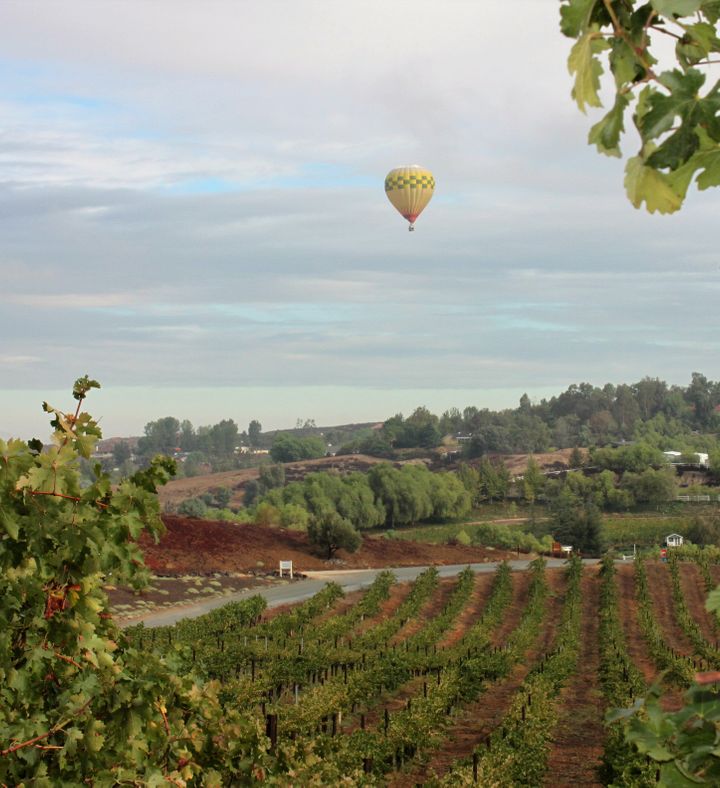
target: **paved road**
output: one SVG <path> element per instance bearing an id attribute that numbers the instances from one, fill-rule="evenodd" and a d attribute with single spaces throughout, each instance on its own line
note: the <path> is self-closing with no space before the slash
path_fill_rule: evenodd
<path id="1" fill-rule="evenodd" d="M 381 569 L 328 571 L 306 572 L 307 579 L 267 588 L 249 589 L 226 596 L 172 609 L 150 613 L 142 618 L 146 627 L 152 627 L 172 625 L 185 618 L 194 618 L 233 601 L 241 600 L 257 594 L 265 598 L 269 607 L 273 607 L 300 602 L 314 595 L 328 582 L 337 582 L 346 593 L 370 586 Z M 400 582 L 415 580 L 428 566 L 391 568 Z M 459 574 L 468 564 L 437 566 L 440 577 L 450 577 Z M 500 562 L 469 564 L 476 573 L 493 573 Z M 513 571 L 527 570 L 530 560 L 515 560 L 508 563 Z M 548 568 L 562 567 L 566 562 L 562 559 L 546 559 Z M 138 622 L 139 618 L 129 622 L 124 622 L 120 626 L 128 626 Z M 585 559 L 584 563 L 593 564 L 599 562 L 595 559 Z"/>

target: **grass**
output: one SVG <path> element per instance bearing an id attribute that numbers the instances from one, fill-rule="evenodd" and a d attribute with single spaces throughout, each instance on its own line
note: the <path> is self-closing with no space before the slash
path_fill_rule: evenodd
<path id="1" fill-rule="evenodd" d="M 603 541 L 609 545 L 625 545 L 651 546 L 664 544 L 665 537 L 673 532 L 686 536 L 694 516 L 718 512 L 718 505 L 671 503 L 664 506 L 661 512 L 655 508 L 638 511 L 633 514 L 604 514 L 603 519 Z M 385 531 L 380 535 L 398 539 L 436 544 L 445 544 L 463 531 L 474 541 L 474 537 L 483 524 L 494 520 L 529 517 L 530 508 L 499 503 L 485 506 L 475 510 L 462 521 L 427 525 L 399 527 L 392 531 Z M 507 523 L 507 527 L 525 532 L 530 530 L 530 521 L 514 523 Z M 547 511 L 539 506 L 534 509 L 538 521 L 546 520 Z"/>

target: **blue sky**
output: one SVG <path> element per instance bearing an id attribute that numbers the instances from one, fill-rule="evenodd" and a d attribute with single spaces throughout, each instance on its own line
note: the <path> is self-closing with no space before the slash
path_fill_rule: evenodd
<path id="1" fill-rule="evenodd" d="M 682 214 L 663 218 L 635 211 L 622 194 L 622 162 L 600 156 L 585 142 L 591 122 L 574 107 L 565 63 L 569 44 L 559 33 L 556 0 L 513 0 L 512 19 L 502 2 L 199 2 L 5 2 L 0 5 L 0 382 L 0 435 L 41 433 L 45 422 L 38 405 L 88 372 L 105 386 L 95 401 L 107 435 L 139 433 L 147 420 L 170 414 L 204 425 L 230 416 L 243 426 L 256 417 L 268 428 L 292 426 L 299 417 L 323 423 L 378 420 L 424 403 L 433 408 L 514 405 L 523 390 L 536 399 L 578 382 L 631 382 L 647 375 L 685 384 L 695 369 L 717 378 L 718 263 L 712 243 L 719 205 L 717 192 L 692 193 Z M 412 235 L 384 197 L 383 177 L 391 167 L 414 161 L 433 170 L 437 193 Z"/>

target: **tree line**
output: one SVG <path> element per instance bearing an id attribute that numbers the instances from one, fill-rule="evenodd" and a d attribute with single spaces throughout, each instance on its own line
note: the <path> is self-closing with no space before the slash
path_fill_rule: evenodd
<path id="1" fill-rule="evenodd" d="M 574 384 L 558 395 L 533 404 L 527 394 L 522 396 L 517 408 L 498 410 L 470 406 L 462 410 L 451 408 L 439 416 L 420 406 L 408 417 L 398 414 L 386 420 L 380 430 L 361 434 L 340 449 L 340 453 L 362 452 L 378 456 L 392 457 L 397 450 L 410 447 L 431 448 L 438 446 L 446 435 L 461 436 L 465 442 L 465 455 L 471 458 L 490 453 L 531 453 L 578 446 L 602 446 L 613 442 L 641 440 L 658 448 L 665 448 L 670 444 L 681 450 L 696 451 L 717 448 L 717 440 L 707 433 L 720 432 L 720 382 L 713 382 L 696 371 L 687 387 L 672 385 L 659 379 L 646 377 L 636 383 L 615 385 L 610 383 L 600 387 L 587 383 Z"/>
<path id="2" fill-rule="evenodd" d="M 323 546 L 331 556 L 337 548 L 356 549 L 360 543 L 359 532 L 380 526 L 390 528 L 430 520 L 444 520 L 463 516 L 471 510 L 471 496 L 456 474 L 448 473 L 432 473 L 423 465 L 408 464 L 399 469 L 382 462 L 365 473 L 352 473 L 344 476 L 325 472 L 311 473 L 301 481 L 283 485 L 278 476 L 277 486 L 265 491 L 255 509 L 255 522 L 267 525 L 284 525 L 307 529 L 311 542 Z"/>

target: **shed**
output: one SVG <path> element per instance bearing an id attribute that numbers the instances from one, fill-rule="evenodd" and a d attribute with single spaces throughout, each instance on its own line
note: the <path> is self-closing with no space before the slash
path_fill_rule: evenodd
<path id="1" fill-rule="evenodd" d="M 684 539 L 682 535 L 676 534 L 671 534 L 665 537 L 665 542 L 668 547 L 679 547 L 683 545 Z"/>

